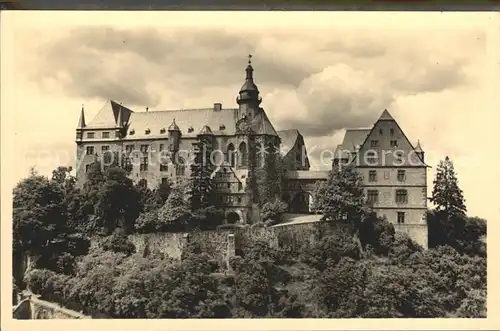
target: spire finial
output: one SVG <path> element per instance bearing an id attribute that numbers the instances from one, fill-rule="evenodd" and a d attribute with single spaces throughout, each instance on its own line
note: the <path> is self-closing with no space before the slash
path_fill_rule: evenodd
<path id="1" fill-rule="evenodd" d="M 251 65 L 251 62 L 252 54 L 249 54 L 248 57 L 248 64 Z"/>

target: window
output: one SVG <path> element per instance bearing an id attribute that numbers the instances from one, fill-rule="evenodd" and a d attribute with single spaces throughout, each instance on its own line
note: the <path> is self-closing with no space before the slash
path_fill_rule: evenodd
<path id="1" fill-rule="evenodd" d="M 374 170 L 370 170 L 369 173 L 369 182 L 376 182 L 377 180 L 377 172 Z"/>
<path id="2" fill-rule="evenodd" d="M 126 145 L 125 147 L 127 155 L 128 154 L 132 153 L 134 149 L 134 145 Z"/>
<path id="3" fill-rule="evenodd" d="M 179 158 L 177 162 L 176 163 L 176 176 L 185 176 L 185 162 L 183 158 Z"/>
<path id="4" fill-rule="evenodd" d="M 375 148 L 378 147 L 378 140 L 371 140 L 371 148 Z"/>
<path id="5" fill-rule="evenodd" d="M 140 148 L 141 153 L 148 153 L 149 147 L 149 145 L 141 145 Z"/>
<path id="6" fill-rule="evenodd" d="M 403 190 L 399 189 L 401 190 L 396 190 L 396 203 L 407 203 L 408 201 L 408 197 L 407 190 Z"/>
<path id="7" fill-rule="evenodd" d="M 168 178 L 164 177 L 161 179 L 161 183 L 164 184 L 168 184 Z"/>
<path id="8" fill-rule="evenodd" d="M 147 171 L 148 169 L 148 157 L 141 157 L 140 170 L 141 171 Z"/>
<path id="9" fill-rule="evenodd" d="M 110 138 L 110 133 L 108 132 L 102 132 L 102 138 L 107 139 L 105 138 Z"/>
<path id="10" fill-rule="evenodd" d="M 159 150 L 160 152 L 164 150 L 164 144 L 159 144 Z"/>
<path id="11" fill-rule="evenodd" d="M 229 183 L 226 184 L 226 185 L 229 190 L 231 188 L 231 184 Z"/>
<path id="12" fill-rule="evenodd" d="M 87 138 L 91 139 L 95 138 L 95 133 L 93 132 L 88 132 L 87 134 Z"/>
<path id="13" fill-rule="evenodd" d="M 397 175 L 398 181 L 401 181 L 399 182 L 405 181 L 406 176 L 405 171 L 406 170 L 398 170 Z"/>
<path id="14" fill-rule="evenodd" d="M 86 154 L 89 155 L 93 155 L 94 153 L 94 146 L 87 146 L 86 149 Z"/>
<path id="15" fill-rule="evenodd" d="M 390 130 L 390 134 L 393 135 L 394 135 L 394 130 L 392 127 Z"/>
<path id="16" fill-rule="evenodd" d="M 377 154 L 373 151 L 371 151 L 367 153 L 367 160 L 366 160 L 368 164 L 375 165 L 377 162 Z"/>
<path id="17" fill-rule="evenodd" d="M 238 189 L 239 191 L 243 190 L 243 186 L 241 182 L 239 182 L 238 185 Z"/>
<path id="18" fill-rule="evenodd" d="M 382 135 L 383 133 L 383 129 L 379 129 L 379 134 Z"/>
<path id="19" fill-rule="evenodd" d="M 101 146 L 101 151 L 104 152 L 109 151 L 109 146 Z"/>
<path id="20" fill-rule="evenodd" d="M 241 203 L 242 201 L 241 197 L 237 197 L 236 199 L 238 203 Z"/>
<path id="21" fill-rule="evenodd" d="M 168 171 L 168 165 L 166 163 L 162 162 L 161 164 L 160 162 L 160 170 L 161 172 L 165 172 Z"/>
<path id="22" fill-rule="evenodd" d="M 367 201 L 369 204 L 373 204 L 378 202 L 378 191 L 376 190 L 368 190 L 367 193 Z"/>
<path id="23" fill-rule="evenodd" d="M 405 213 L 403 212 L 397 212 L 397 220 L 398 224 L 401 224 L 405 222 Z"/>
<path id="24" fill-rule="evenodd" d="M 390 142 L 390 146 L 393 147 L 398 147 L 398 143 L 397 140 L 391 140 Z"/>
<path id="25" fill-rule="evenodd" d="M 91 164 L 86 164 L 85 167 L 85 171 L 86 173 L 89 172 Z"/>

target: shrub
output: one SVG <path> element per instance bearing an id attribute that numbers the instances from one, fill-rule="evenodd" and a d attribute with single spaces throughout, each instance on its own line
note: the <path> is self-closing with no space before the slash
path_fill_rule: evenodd
<path id="1" fill-rule="evenodd" d="M 114 233 L 110 236 L 106 237 L 101 244 L 104 251 L 111 251 L 117 253 L 122 253 L 128 256 L 132 254 L 136 251 L 134 244 L 123 234 Z"/>
<path id="2" fill-rule="evenodd" d="M 49 280 L 56 274 L 53 271 L 45 269 L 33 269 L 25 275 L 25 281 L 29 290 L 34 293 L 42 295 L 48 291 L 52 291 L 52 286 Z"/>
<path id="3" fill-rule="evenodd" d="M 288 205 L 277 197 L 270 201 L 264 203 L 261 208 L 261 216 L 263 221 L 268 221 L 266 225 L 273 225 L 279 223 L 281 220 L 283 213 L 285 213 L 288 207 Z"/>

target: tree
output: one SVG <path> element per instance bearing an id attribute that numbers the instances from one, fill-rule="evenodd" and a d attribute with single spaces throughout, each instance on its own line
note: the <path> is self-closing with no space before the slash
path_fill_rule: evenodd
<path id="1" fill-rule="evenodd" d="M 214 201 L 212 193 L 213 185 L 211 176 L 214 170 L 214 166 L 211 159 L 211 155 L 213 148 L 211 138 L 211 136 L 200 136 L 198 144 L 195 153 L 194 161 L 191 165 L 190 188 L 191 199 L 190 197 L 191 210 L 193 211 L 213 205 Z"/>
<path id="2" fill-rule="evenodd" d="M 432 194 L 431 201 L 436 207 L 437 216 L 442 219 L 443 225 L 448 235 L 448 243 L 453 245 L 456 240 L 459 240 L 464 230 L 466 213 L 467 209 L 466 208 L 462 190 L 459 188 L 457 176 L 455 172 L 453 163 L 447 155 L 444 161 L 440 161 L 433 184 L 434 185 Z"/>
<path id="3" fill-rule="evenodd" d="M 15 247 L 17 246 L 24 251 L 28 251 L 35 255 L 45 253 L 54 239 L 65 234 L 66 228 L 66 223 L 64 205 L 64 193 L 61 187 L 55 181 L 51 181 L 47 178 L 36 173 L 32 172 L 30 176 L 24 179 L 17 184 L 13 191 L 13 242 Z"/>
<path id="4" fill-rule="evenodd" d="M 158 218 L 159 224 L 157 228 L 176 230 L 184 229 L 188 222 L 191 215 L 190 210 L 190 206 L 187 193 L 189 189 L 187 182 L 179 181 L 173 186 L 169 196 L 165 204 L 158 212 Z"/>
<path id="5" fill-rule="evenodd" d="M 285 202 L 281 201 L 280 197 L 275 197 L 275 198 L 263 204 L 261 210 L 261 217 L 263 221 L 269 221 L 273 224 L 279 223 L 284 212 L 287 210 L 288 206 Z"/>
<path id="6" fill-rule="evenodd" d="M 120 227 L 128 233 L 133 229 L 133 225 L 141 210 L 139 201 L 140 197 L 138 192 L 134 186 L 132 180 L 128 178 L 126 172 L 122 169 L 118 167 L 111 167 L 104 173 L 104 181 L 99 188 L 96 196 L 97 202 L 94 208 L 96 214 L 100 219 L 100 226 L 104 228 L 108 234 L 112 232 L 116 227 Z"/>
<path id="7" fill-rule="evenodd" d="M 354 226 L 354 229 L 359 229 L 361 223 L 366 216 L 369 215 L 369 209 L 365 205 L 364 191 L 362 185 L 362 179 L 356 169 L 352 166 L 347 166 L 340 169 L 334 167 L 330 173 L 326 182 L 319 184 L 313 195 L 315 203 L 314 206 L 314 211 L 323 214 L 324 219 L 331 222 L 336 222 L 344 220 Z"/>

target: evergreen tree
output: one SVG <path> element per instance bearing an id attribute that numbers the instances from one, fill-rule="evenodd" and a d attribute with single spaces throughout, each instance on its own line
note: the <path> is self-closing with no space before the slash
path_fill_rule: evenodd
<path id="1" fill-rule="evenodd" d="M 442 244 L 446 244 L 456 247 L 463 238 L 466 219 L 466 208 L 462 190 L 459 188 L 457 176 L 455 172 L 453 162 L 447 157 L 442 162 L 441 160 L 437 168 L 436 176 L 433 183 L 434 184 L 431 201 L 436 207 L 435 216 L 446 234 L 446 238 Z"/>
<path id="2" fill-rule="evenodd" d="M 431 202 L 435 204 L 438 211 L 443 211 L 448 220 L 452 218 L 459 217 L 463 218 L 467 212 L 462 190 L 459 188 L 457 176 L 455 172 L 453 162 L 446 156 L 445 160 L 440 162 L 437 168 L 437 172 L 433 184 L 434 185 L 432 195 Z"/>

